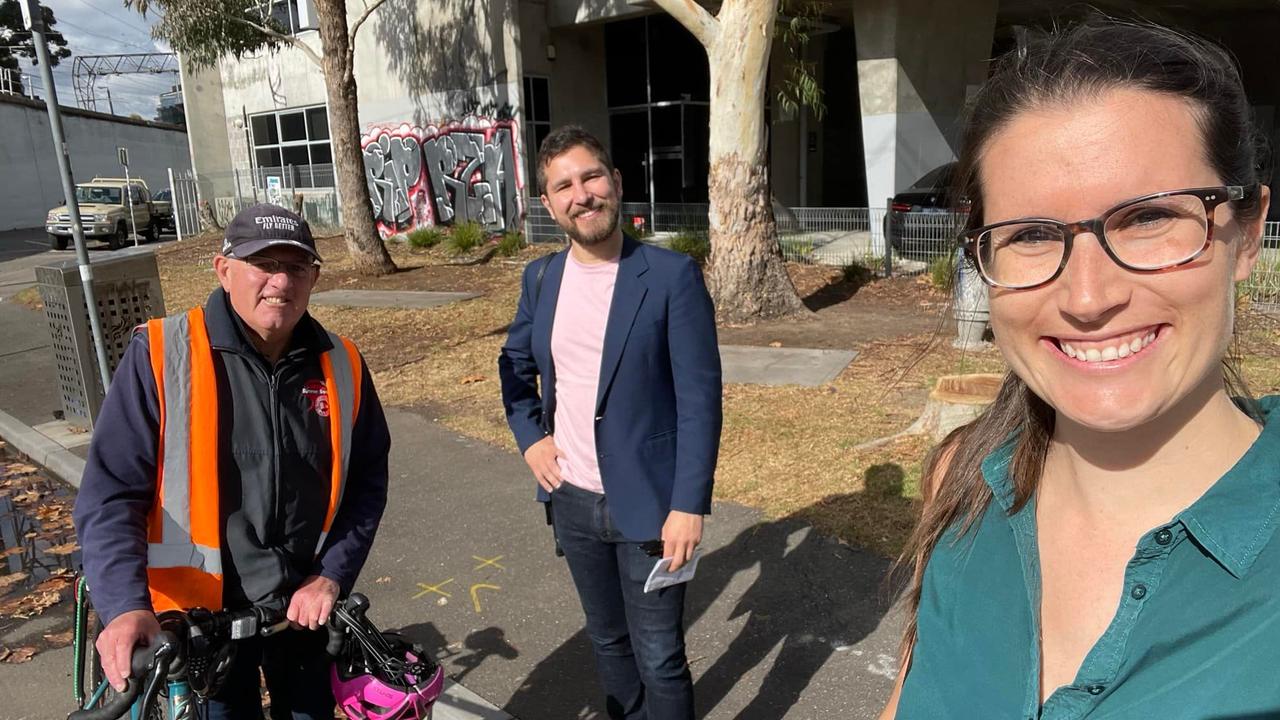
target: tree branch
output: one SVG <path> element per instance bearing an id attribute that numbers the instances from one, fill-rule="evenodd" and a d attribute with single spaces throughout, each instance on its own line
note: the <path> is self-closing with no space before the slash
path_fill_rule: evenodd
<path id="1" fill-rule="evenodd" d="M 268 27 L 253 22 L 238 16 L 232 16 L 232 20 L 250 27 L 272 38 L 290 45 L 301 50 L 317 67 L 323 69 L 323 59 L 310 46 L 293 36 L 280 33 Z"/>
<path id="2" fill-rule="evenodd" d="M 387 0 L 377 0 L 371 6 L 366 4 L 363 12 L 354 22 L 351 27 L 349 33 L 349 45 L 354 46 L 357 32 L 370 15 L 382 6 Z"/>
<path id="3" fill-rule="evenodd" d="M 694 0 L 654 0 L 655 3 L 669 14 L 695 36 L 704 48 L 710 49 L 716 42 L 720 28 L 718 20 Z M 767 2 L 772 0 L 754 0 Z"/>

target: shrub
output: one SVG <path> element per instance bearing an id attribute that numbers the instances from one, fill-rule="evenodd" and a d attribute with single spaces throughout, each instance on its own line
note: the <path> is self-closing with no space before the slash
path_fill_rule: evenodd
<path id="1" fill-rule="evenodd" d="M 525 242 L 521 232 L 517 231 L 509 231 L 502 234 L 497 244 L 496 254 L 503 257 L 509 257 L 517 255 L 524 246 L 525 248 Z"/>
<path id="2" fill-rule="evenodd" d="M 842 272 L 842 280 L 847 283 L 852 283 L 860 288 L 875 278 L 875 271 L 858 261 L 855 261 L 843 267 Z"/>
<path id="3" fill-rule="evenodd" d="M 954 254 L 949 253 L 934 258 L 928 265 L 928 272 L 933 286 L 941 291 L 951 292 L 956 270 Z"/>
<path id="4" fill-rule="evenodd" d="M 408 243 L 411 247 L 421 249 L 430 248 L 439 245 L 445 238 L 445 232 L 438 227 L 434 226 L 419 227 L 407 234 L 407 239 Z"/>
<path id="5" fill-rule="evenodd" d="M 702 232 L 690 230 L 682 230 L 672 237 L 669 243 L 670 249 L 687 254 L 700 263 L 705 262 L 709 256 L 711 248 L 708 236 Z"/>
<path id="6" fill-rule="evenodd" d="M 779 237 L 779 244 L 785 261 L 811 263 L 814 246 L 811 236 L 788 233 L 781 233 Z"/>
<path id="7" fill-rule="evenodd" d="M 639 242 L 653 234 L 646 225 L 644 231 L 636 229 L 632 223 L 631 218 L 623 216 L 620 220 L 619 224 L 624 234 Z"/>
<path id="8" fill-rule="evenodd" d="M 482 246 L 487 241 L 487 235 L 481 224 L 471 221 L 454 225 L 448 236 L 446 248 L 449 253 L 455 255 L 463 255 L 471 252 Z"/>

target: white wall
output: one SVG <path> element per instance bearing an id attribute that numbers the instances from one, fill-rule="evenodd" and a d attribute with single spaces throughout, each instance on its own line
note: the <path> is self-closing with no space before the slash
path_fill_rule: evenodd
<path id="1" fill-rule="evenodd" d="M 80 183 L 97 175 L 123 176 L 115 148 L 128 147 L 131 176 L 144 178 L 153 192 L 168 187 L 167 169 L 172 168 L 176 171 L 191 168 L 186 132 L 168 126 L 120 118 L 63 107 L 62 117 L 74 179 Z M 43 103 L 10 96 L 0 97 L 0 177 L 4 178 L 4 190 L 0 194 L 0 230 L 43 226 L 47 212 L 64 201 L 47 111 Z"/>

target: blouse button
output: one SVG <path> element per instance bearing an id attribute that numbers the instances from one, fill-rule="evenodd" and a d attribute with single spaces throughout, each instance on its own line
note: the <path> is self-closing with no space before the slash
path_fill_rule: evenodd
<path id="1" fill-rule="evenodd" d="M 1155 536 L 1155 540 L 1159 545 L 1164 546 L 1169 545 L 1173 538 L 1173 534 L 1167 527 L 1157 532 Z"/>
<path id="2" fill-rule="evenodd" d="M 1104 692 L 1105 687 L 1100 685 L 1091 685 L 1086 688 L 1086 691 L 1091 695 L 1097 696 Z"/>
<path id="3" fill-rule="evenodd" d="M 1148 589 L 1144 584 L 1139 583 L 1132 588 L 1131 593 L 1131 597 L 1137 600 L 1141 600 L 1146 596 Z"/>

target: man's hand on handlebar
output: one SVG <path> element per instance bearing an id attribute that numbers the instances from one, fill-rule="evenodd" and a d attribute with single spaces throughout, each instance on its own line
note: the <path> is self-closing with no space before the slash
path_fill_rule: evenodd
<path id="1" fill-rule="evenodd" d="M 315 630 L 327 622 L 338 597 L 340 589 L 338 584 L 331 579 L 316 574 L 305 579 L 301 585 L 293 594 L 288 607 L 287 619 L 296 626 Z"/>
<path id="2" fill-rule="evenodd" d="M 100 633 L 95 644 L 103 670 L 105 678 L 117 692 L 123 692 L 130 670 L 132 652 L 135 646 L 145 645 L 160 632 L 160 626 L 154 613 L 149 610 L 134 610 L 123 613 L 112 620 Z"/>

